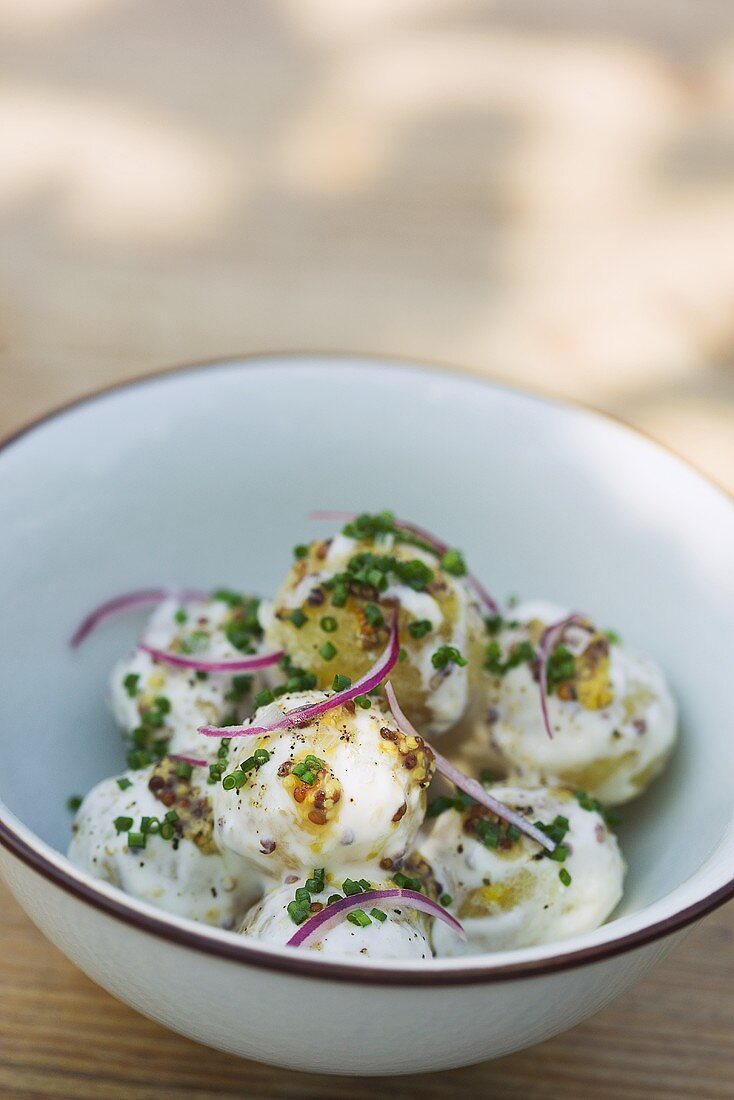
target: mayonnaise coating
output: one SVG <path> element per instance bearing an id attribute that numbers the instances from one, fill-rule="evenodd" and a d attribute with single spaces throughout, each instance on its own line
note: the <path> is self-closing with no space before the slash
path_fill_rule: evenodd
<path id="1" fill-rule="evenodd" d="M 398 540 L 391 533 L 375 539 L 356 539 L 340 534 L 333 538 L 311 544 L 306 555 L 296 560 L 272 603 L 262 604 L 261 619 L 269 645 L 286 649 L 296 664 L 316 674 L 319 687 L 328 688 L 336 671 L 355 680 L 368 670 L 385 646 L 391 617 L 397 611 L 404 658 L 391 675 L 408 717 L 429 735 L 437 736 L 457 723 L 469 703 L 468 666 L 451 661 L 437 669 L 432 657 L 443 645 L 453 648 L 467 661 L 477 655 L 482 629 L 478 604 L 465 579 L 446 570 L 436 554 Z M 398 569 L 411 565 L 425 576 L 425 584 L 419 576 L 411 583 L 388 568 L 383 573 L 388 586 L 380 588 L 380 569 L 374 574 L 377 585 L 352 579 L 358 555 L 372 555 L 384 561 L 391 558 L 398 562 Z"/>
<path id="2" fill-rule="evenodd" d="M 197 732 L 200 726 L 239 722 L 249 713 L 253 696 L 262 683 L 259 674 L 207 673 L 205 677 L 192 670 L 182 669 L 157 661 L 145 651 L 138 649 L 116 663 L 109 684 L 111 707 L 118 723 L 128 734 L 140 728 L 146 714 L 159 698 L 166 699 L 169 707 L 163 724 L 152 735 L 166 741 L 169 752 L 189 751 L 209 758 L 216 754 L 217 745 Z M 174 599 L 167 599 L 155 610 L 144 632 L 144 641 L 153 648 L 193 655 L 209 661 L 242 659 L 246 654 L 232 644 L 225 633 L 242 609 L 220 599 L 182 603 Z M 243 631 L 243 638 L 252 638 L 250 649 L 263 648 L 257 636 Z"/>
<path id="3" fill-rule="evenodd" d="M 346 916 L 312 943 L 294 950 L 319 952 L 329 956 L 368 958 L 377 960 L 398 959 L 408 960 L 432 958 L 428 927 L 430 920 L 422 913 L 406 906 L 398 911 L 385 907 L 385 921 L 373 917 L 369 925 L 361 927 L 350 922 Z M 274 889 L 249 911 L 240 930 L 243 935 L 274 944 L 285 945 L 298 929 L 287 910 L 287 906 L 293 899 L 296 884 L 285 884 Z M 329 887 L 323 893 L 325 901 Z"/>
<path id="4" fill-rule="evenodd" d="M 607 805 L 621 804 L 639 795 L 663 769 L 676 741 L 677 708 L 662 672 L 654 662 L 593 630 L 571 625 L 564 634 L 563 645 L 573 654 L 579 674 L 574 680 L 555 685 L 546 700 L 553 736 L 550 740 L 543 722 L 536 669 L 526 660 L 501 675 L 485 673 L 481 716 L 464 756 L 473 763 L 523 778 L 523 782 L 557 784 L 583 789 Z M 536 647 L 544 628 L 569 614 L 556 606 L 537 602 L 520 605 L 507 614 L 510 621 L 496 638 L 504 659 L 525 641 Z"/>
<path id="5" fill-rule="evenodd" d="M 139 831 L 143 816 L 164 820 L 169 807 L 150 790 L 150 781 L 167 766 L 165 762 L 156 768 L 127 772 L 122 776 L 103 780 L 87 794 L 75 818 L 68 856 L 71 862 L 94 877 L 112 884 L 130 895 L 174 914 L 223 928 L 235 928 L 248 908 L 262 892 L 263 876 L 231 853 L 220 853 L 214 845 L 210 806 L 206 787 L 189 786 L 194 811 L 186 818 L 180 803 L 172 802 L 172 807 L 179 806 L 180 820 L 174 837 L 166 840 L 161 835 L 147 834 L 145 848 L 137 849 L 128 846 L 128 832 Z M 114 821 L 122 818 L 134 820 L 131 828 L 118 831 Z"/>
<path id="6" fill-rule="evenodd" d="M 214 788 L 214 810 L 217 836 L 220 846 L 246 857 L 274 876 L 322 865 L 334 873 L 361 865 L 368 870 L 383 863 L 383 869 L 397 863 L 412 845 L 425 813 L 425 792 L 434 770 L 434 756 L 422 740 L 399 732 L 392 715 L 375 702 L 367 710 L 353 704 L 333 708 L 306 726 L 262 737 L 246 737 L 230 741 L 229 772 L 233 773 L 258 751 L 268 753 L 267 762 L 247 772 L 247 782 L 238 789 Z M 323 692 L 300 692 L 281 696 L 276 703 L 260 709 L 252 719 L 255 726 L 279 708 L 283 711 L 327 698 Z"/>
<path id="7" fill-rule="evenodd" d="M 564 789 L 533 788 L 505 784 L 492 787 L 489 793 L 533 822 L 553 823 L 558 817 L 567 821 L 569 829 L 561 842 L 569 853 L 561 863 L 543 854 L 536 842 L 524 836 L 508 838 L 506 828 L 499 822 L 499 843 L 495 844 L 497 819 L 474 806 L 462 812 L 447 810 L 434 821 L 413 862 L 426 861 L 438 889 L 451 897 L 449 908 L 461 922 L 467 935 L 466 945 L 439 922 L 434 922 L 432 941 L 435 954 L 442 956 L 513 949 L 562 940 L 600 926 L 621 899 L 625 865 L 616 840 L 596 810 L 583 808 L 571 792 Z M 491 828 L 489 844 L 482 836 L 482 821 Z"/>

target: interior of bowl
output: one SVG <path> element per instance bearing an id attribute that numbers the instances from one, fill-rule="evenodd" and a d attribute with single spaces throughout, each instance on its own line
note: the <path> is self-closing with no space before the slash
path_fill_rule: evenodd
<path id="1" fill-rule="evenodd" d="M 63 853 L 69 840 L 68 798 L 121 769 L 125 753 L 106 707 L 105 684 L 113 661 L 135 641 L 141 620 L 134 617 L 107 624 L 78 652 L 67 647 L 72 628 L 89 608 L 119 591 L 160 584 L 212 587 L 224 584 L 269 594 L 289 567 L 292 546 L 327 530 L 306 519 L 309 509 L 375 510 L 387 507 L 447 536 L 500 599 L 513 592 L 583 609 L 662 663 L 680 704 L 682 739 L 668 771 L 642 799 L 624 809 L 621 839 L 629 870 L 619 926 L 672 896 L 680 906 L 734 878 L 732 828 L 734 756 L 727 669 L 734 618 L 734 507 L 724 495 L 665 450 L 595 414 L 453 373 L 415 366 L 322 357 L 278 357 L 226 363 L 172 373 L 102 395 L 47 420 L 11 443 L 0 453 L 0 588 L 5 628 L 0 636 L 0 799 L 40 839 Z"/>

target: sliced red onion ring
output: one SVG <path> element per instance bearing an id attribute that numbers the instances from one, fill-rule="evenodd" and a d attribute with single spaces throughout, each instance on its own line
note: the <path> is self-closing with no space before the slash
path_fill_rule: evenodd
<path id="1" fill-rule="evenodd" d="M 285 655 L 283 650 L 230 660 L 220 660 L 212 661 L 199 658 L 195 656 L 186 656 L 153 647 L 144 642 L 139 642 L 139 649 L 147 653 L 160 662 L 176 667 L 211 673 L 231 673 L 252 671 L 270 666 L 277 663 Z"/>
<path id="2" fill-rule="evenodd" d="M 361 909 L 379 904 L 387 908 L 412 908 L 441 920 L 456 932 L 461 939 L 466 940 L 466 935 L 462 925 L 445 909 L 435 901 L 417 891 L 400 888 L 371 890 L 345 897 L 332 903 L 306 920 L 287 942 L 285 946 L 300 947 L 309 945 L 336 925 L 352 910 Z"/>
<path id="3" fill-rule="evenodd" d="M 223 727 L 200 727 L 198 732 L 211 737 L 263 736 L 286 730 L 295 726 L 306 725 L 327 712 L 373 690 L 389 675 L 398 660 L 400 649 L 398 633 L 398 617 L 396 612 L 392 619 L 387 647 L 372 667 L 357 681 L 344 690 L 338 692 L 319 702 L 298 707 L 286 712 L 280 712 L 279 716 L 260 726 L 247 725 Z"/>
<path id="4" fill-rule="evenodd" d="M 538 659 L 539 663 L 538 672 L 540 699 L 543 721 L 548 737 L 552 740 L 553 736 L 548 709 L 548 686 L 547 682 L 548 660 L 554 648 L 560 641 L 567 627 L 574 625 L 586 625 L 586 620 L 582 615 L 574 612 L 563 619 L 547 627 L 541 636 L 538 648 Z"/>
<path id="5" fill-rule="evenodd" d="M 478 803 L 506 822 L 515 826 L 522 832 L 551 853 L 555 850 L 555 843 L 540 830 L 515 811 L 488 793 L 482 784 L 467 776 L 438 752 L 433 745 L 429 745 L 436 758 L 436 769 L 440 773 L 458 788 L 468 794 Z M 419 737 L 428 745 L 404 714 L 399 705 L 392 684 L 388 681 L 385 686 L 385 692 L 390 708 L 397 723 L 403 732 Z"/>
<path id="6" fill-rule="evenodd" d="M 207 766 L 208 762 L 204 760 L 183 754 L 176 753 L 174 754 L 168 754 L 169 759 L 177 761 L 195 767 L 203 767 Z"/>
<path id="7" fill-rule="evenodd" d="M 413 534 L 429 545 L 437 555 L 442 556 L 450 549 L 449 544 L 418 525 L 403 520 L 395 519 L 395 526 Z M 467 581 L 492 615 L 496 616 L 500 614 L 500 607 L 475 575 L 467 573 Z M 333 511 L 311 511 L 308 518 L 314 521 L 341 522 L 352 522 L 356 517 L 356 513 Z"/>
<path id="8" fill-rule="evenodd" d="M 69 643 L 72 648 L 78 647 L 102 622 L 116 614 L 136 608 L 158 604 L 169 598 L 176 598 L 183 603 L 209 598 L 206 593 L 194 590 L 177 590 L 162 588 L 155 588 L 129 592 L 110 599 L 93 610 L 80 624 L 72 636 Z"/>

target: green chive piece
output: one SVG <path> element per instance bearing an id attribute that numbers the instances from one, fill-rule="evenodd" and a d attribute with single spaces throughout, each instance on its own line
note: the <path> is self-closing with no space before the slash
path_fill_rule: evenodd
<path id="1" fill-rule="evenodd" d="M 350 677 L 340 674 L 335 674 L 332 686 L 334 691 L 339 692 L 343 691 L 350 687 L 352 682 Z"/>
<path id="2" fill-rule="evenodd" d="M 440 896 L 439 901 L 442 906 L 447 907 L 451 904 L 453 900 L 451 895 L 447 893 L 444 893 Z"/>
<path id="3" fill-rule="evenodd" d="M 293 552 L 294 556 L 298 561 L 308 556 L 309 551 L 309 547 L 304 544 L 299 544 L 294 547 Z"/>
<path id="4" fill-rule="evenodd" d="M 348 591 L 347 585 L 341 581 L 334 584 L 332 595 L 332 606 L 339 608 L 346 606 Z"/>
<path id="5" fill-rule="evenodd" d="M 433 630 L 433 625 L 431 621 L 427 620 L 415 620 L 409 624 L 408 628 L 409 632 L 414 639 L 420 640 Z"/>
<path id="6" fill-rule="evenodd" d="M 566 868 L 562 867 L 559 871 L 559 878 L 562 884 L 566 887 L 570 886 L 572 881 L 572 877 Z"/>
<path id="7" fill-rule="evenodd" d="M 70 811 L 75 813 L 80 807 L 82 803 L 82 796 L 77 795 L 73 795 L 68 798 L 67 803 L 67 807 Z"/>
<path id="8" fill-rule="evenodd" d="M 337 655 L 338 651 L 334 645 L 331 642 L 327 642 L 320 648 L 319 653 L 323 660 L 328 661 L 332 660 Z"/>
<path id="9" fill-rule="evenodd" d="M 421 883 L 419 879 L 408 876 L 402 872 L 398 871 L 393 874 L 392 878 L 396 885 L 400 888 L 410 889 L 416 891 L 421 891 Z"/>
<path id="10" fill-rule="evenodd" d="M 383 922 L 387 920 L 387 914 L 383 911 L 375 907 L 370 910 L 370 916 L 379 921 L 379 922 Z"/>
<path id="11" fill-rule="evenodd" d="M 275 696 L 271 690 L 267 689 L 262 689 L 261 691 L 257 692 L 254 698 L 253 703 L 254 708 L 257 709 L 275 701 Z"/>
<path id="12" fill-rule="evenodd" d="M 182 761 L 178 763 L 177 772 L 177 778 L 190 779 L 193 773 L 193 766 L 190 764 Z"/>
<path id="13" fill-rule="evenodd" d="M 338 621 L 332 616 L 323 616 L 320 621 L 320 626 L 323 631 L 327 633 L 335 633 L 338 629 Z"/>
<path id="14" fill-rule="evenodd" d="M 433 653 L 431 660 L 434 667 L 440 670 L 445 668 L 452 663 L 462 667 L 467 665 L 467 661 L 456 647 L 447 645 L 443 645 Z"/>
<path id="15" fill-rule="evenodd" d="M 138 692 L 138 686 L 140 678 L 140 674 L 130 673 L 124 677 L 123 684 L 125 690 L 129 697 L 134 698 Z"/>
<path id="16" fill-rule="evenodd" d="M 289 614 L 289 621 L 299 630 L 308 620 L 308 618 L 301 608 L 296 608 Z"/>
<path id="17" fill-rule="evenodd" d="M 372 922 L 369 916 L 361 909 L 357 909 L 352 911 L 347 915 L 347 919 L 352 923 L 360 927 L 368 927 Z"/>
<path id="18" fill-rule="evenodd" d="M 146 836 L 141 832 L 128 832 L 127 843 L 129 848 L 142 849 L 146 847 Z"/>
<path id="19" fill-rule="evenodd" d="M 287 912 L 295 924 L 299 925 L 303 923 L 307 920 L 310 914 L 310 907 L 298 902 L 294 900 L 289 903 L 287 907 Z"/>
<path id="20" fill-rule="evenodd" d="M 458 550 L 450 549 L 444 553 L 441 559 L 441 565 L 445 572 L 455 576 L 462 576 L 466 574 L 467 568 L 463 556 Z"/>
<path id="21" fill-rule="evenodd" d="M 119 833 L 124 832 L 128 832 L 133 826 L 134 822 L 132 817 L 124 816 L 120 816 L 115 819 L 113 823 L 117 832 Z"/>
<path id="22" fill-rule="evenodd" d="M 126 777 L 122 777 L 117 780 L 117 784 L 120 790 L 124 791 L 128 789 L 132 786 L 131 780 Z"/>
<path id="23" fill-rule="evenodd" d="M 372 627 L 377 628 L 384 624 L 384 616 L 380 607 L 373 602 L 369 602 L 364 607 L 363 612 L 366 620 Z"/>

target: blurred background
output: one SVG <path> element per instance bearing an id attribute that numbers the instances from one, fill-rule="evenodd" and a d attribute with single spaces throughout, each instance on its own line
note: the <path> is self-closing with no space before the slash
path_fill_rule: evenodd
<path id="1" fill-rule="evenodd" d="M 437 360 L 595 405 L 648 430 L 734 490 L 734 4 L 727 0 L 0 0 L 0 435 L 70 397 L 177 362 L 272 350 L 350 350 Z M 298 1077 L 206 1051 L 153 1025 L 97 990 L 45 941 L 0 887 L 0 1000 L 13 1008 L 0 1016 L 0 1096 L 143 1100 L 228 1095 L 258 1097 L 374 1097 L 374 1083 Z M 542 1099 L 611 1098 L 732 1097 L 732 907 L 709 918 L 659 972 L 574 1032 L 498 1063 L 382 1085 L 396 1097 L 494 1096 Z"/>
<path id="2" fill-rule="evenodd" d="M 113 381 L 181 361 L 274 349 L 352 350 L 440 360 L 591 403 L 637 423 L 734 487 L 734 9 L 730 0 L 554 0 L 96 0 L 3 0 L 0 4 L 0 214 L 3 244 L 0 256 L 2 433 L 57 402 Z"/>

